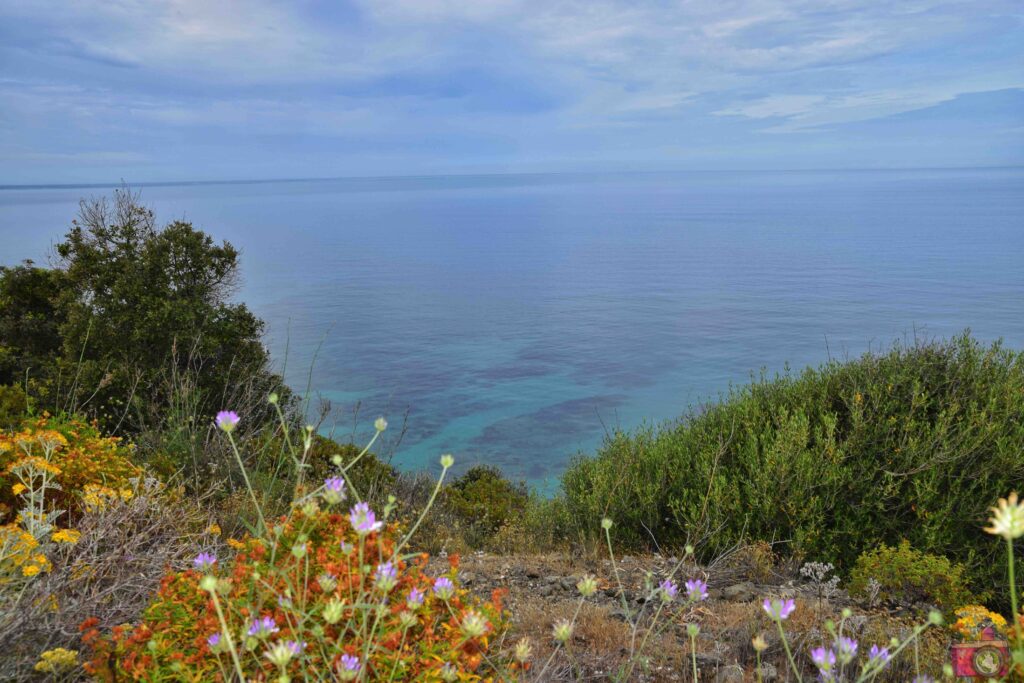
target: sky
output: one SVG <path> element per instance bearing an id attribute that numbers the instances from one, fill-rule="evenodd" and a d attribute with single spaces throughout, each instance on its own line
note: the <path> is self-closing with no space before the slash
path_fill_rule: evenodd
<path id="1" fill-rule="evenodd" d="M 328 0 L 0 0 L 0 184 L 133 182 L 469 173 L 668 170 L 954 167 L 1024 165 L 1024 0 Z"/>

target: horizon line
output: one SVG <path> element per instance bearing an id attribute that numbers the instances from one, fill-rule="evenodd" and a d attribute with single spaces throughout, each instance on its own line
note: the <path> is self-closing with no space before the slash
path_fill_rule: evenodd
<path id="1" fill-rule="evenodd" d="M 643 175 L 683 173 L 802 173 L 869 172 L 944 171 L 1024 169 L 1024 164 L 1003 165 L 955 166 L 821 168 L 731 169 L 614 170 L 588 171 L 497 171 L 473 173 L 443 173 L 372 175 L 364 176 L 354 175 L 271 178 L 186 180 L 127 182 L 123 179 L 119 181 L 84 183 L 54 183 L 0 184 L 0 190 L 91 189 L 193 186 L 206 185 L 233 185 L 355 180 L 399 180 L 449 178 L 494 177 L 636 175 Z"/>

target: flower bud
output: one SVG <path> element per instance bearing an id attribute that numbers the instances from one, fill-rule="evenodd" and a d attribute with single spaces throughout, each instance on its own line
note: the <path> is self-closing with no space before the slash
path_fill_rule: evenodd
<path id="1" fill-rule="evenodd" d="M 573 625 L 567 620 L 560 620 L 553 625 L 553 636 L 556 641 L 563 644 L 571 638 L 573 631 Z"/>
<path id="2" fill-rule="evenodd" d="M 601 520 L 601 526 L 603 530 L 610 530 L 613 524 L 612 520 L 606 517 Z"/>
<path id="3" fill-rule="evenodd" d="M 333 625 L 339 622 L 343 615 L 344 608 L 344 604 L 340 601 L 336 599 L 331 599 L 324 608 L 322 614 L 325 621 L 329 624 Z"/>
<path id="4" fill-rule="evenodd" d="M 598 590 L 598 585 L 595 577 L 588 575 L 582 578 L 576 585 L 577 588 L 580 594 L 585 598 L 592 596 Z"/>
<path id="5" fill-rule="evenodd" d="M 514 658 L 520 663 L 525 663 L 531 659 L 533 653 L 532 646 L 528 638 L 521 638 L 516 644 L 514 648 Z"/>
<path id="6" fill-rule="evenodd" d="M 763 652 L 768 649 L 768 644 L 763 636 L 759 634 L 752 639 L 752 645 L 755 651 L 759 652 Z"/>
<path id="7" fill-rule="evenodd" d="M 443 468 L 447 469 L 453 466 L 454 462 L 454 457 L 450 454 L 443 454 L 440 459 L 440 463 Z"/>
<path id="8" fill-rule="evenodd" d="M 382 432 L 386 430 L 388 425 L 387 421 L 383 417 L 379 417 L 374 421 L 374 426 L 377 432 Z"/>
<path id="9" fill-rule="evenodd" d="M 699 634 L 700 630 L 697 624 L 691 623 L 687 625 L 687 635 L 691 638 L 695 638 Z"/>

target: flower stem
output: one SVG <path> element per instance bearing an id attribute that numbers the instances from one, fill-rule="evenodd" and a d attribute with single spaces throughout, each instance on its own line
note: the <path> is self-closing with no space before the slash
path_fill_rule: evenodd
<path id="1" fill-rule="evenodd" d="M 800 675 L 784 632 L 781 619 L 775 619 L 781 639 L 793 674 L 799 683 L 802 683 L 802 679 Z"/>

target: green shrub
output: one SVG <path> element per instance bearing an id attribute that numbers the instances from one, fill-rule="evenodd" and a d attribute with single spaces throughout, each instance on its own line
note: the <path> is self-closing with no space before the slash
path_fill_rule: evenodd
<path id="1" fill-rule="evenodd" d="M 25 418 L 29 408 L 29 400 L 26 392 L 17 385 L 5 386 L 0 384 L 0 429 L 15 429 Z"/>
<path id="2" fill-rule="evenodd" d="M 961 562 L 981 593 L 1002 581 L 1005 570 L 993 558 L 998 549 L 984 542 L 975 531 L 998 492 L 1019 488 L 1024 475 L 1024 355 L 995 344 L 986 348 L 966 334 L 950 341 L 897 345 L 885 353 L 870 353 L 849 363 L 832 362 L 796 375 L 760 379 L 732 391 L 722 401 L 661 427 L 611 435 L 594 458 L 578 458 L 562 478 L 566 504 L 575 528 L 590 531 L 604 515 L 614 519 L 614 540 L 626 546 L 676 547 L 695 542 L 705 558 L 716 556 L 744 540 L 787 541 L 790 551 L 830 562 L 848 571 L 862 551 L 906 538 L 917 548 Z"/>
<path id="3" fill-rule="evenodd" d="M 938 606 L 949 612 L 960 606 L 974 603 L 977 599 L 966 587 L 965 569 L 962 565 L 950 562 L 947 558 L 924 553 L 911 547 L 909 542 L 905 540 L 895 547 L 884 545 L 860 554 L 851 572 L 849 587 L 850 594 L 863 597 L 873 597 L 886 602 L 908 604 L 926 603 Z M 872 580 L 876 583 L 877 594 L 872 596 Z"/>
<path id="4" fill-rule="evenodd" d="M 497 467 L 485 465 L 478 465 L 471 468 L 446 487 L 443 504 L 458 518 L 466 542 L 472 547 L 481 547 L 498 532 L 500 528 L 514 518 L 521 515 L 529 500 L 529 495 L 524 482 L 515 483 L 506 478 Z"/>

